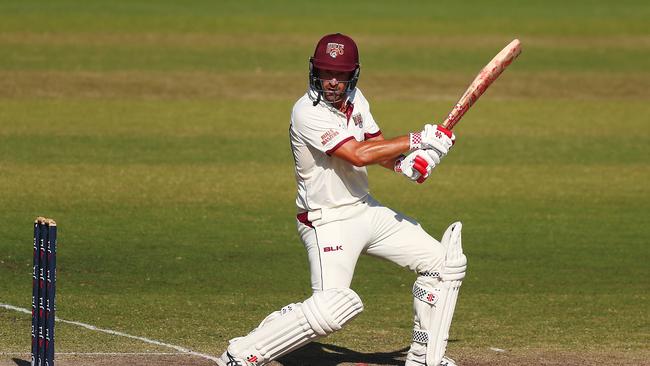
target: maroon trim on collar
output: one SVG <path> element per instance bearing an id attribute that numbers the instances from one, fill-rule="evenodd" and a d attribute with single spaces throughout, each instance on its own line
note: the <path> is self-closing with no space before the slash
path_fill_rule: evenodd
<path id="1" fill-rule="evenodd" d="M 297 216 L 296 217 L 299 222 L 311 228 L 314 228 L 311 221 L 308 220 L 308 212 L 304 212 L 297 214 Z"/>
<path id="2" fill-rule="evenodd" d="M 354 138 L 353 136 L 349 136 L 341 141 L 332 148 L 326 151 L 326 154 L 331 156 L 332 153 L 345 143 L 350 140 Z"/>
<path id="3" fill-rule="evenodd" d="M 382 134 L 381 130 L 376 131 L 378 132 L 372 133 L 364 133 L 364 140 L 365 140 L 376 137 Z"/>
<path id="4" fill-rule="evenodd" d="M 345 114 L 348 124 L 353 112 L 354 108 L 354 104 L 352 103 L 348 100 L 342 106 L 340 110 L 341 112 Z"/>

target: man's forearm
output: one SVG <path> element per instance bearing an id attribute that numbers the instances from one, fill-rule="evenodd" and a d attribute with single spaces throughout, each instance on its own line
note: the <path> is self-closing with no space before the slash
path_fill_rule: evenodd
<path id="1" fill-rule="evenodd" d="M 374 141 L 367 141 L 359 144 L 361 145 L 356 150 L 356 155 L 360 161 L 364 163 L 363 165 L 379 164 L 392 170 L 392 165 L 389 168 L 389 164 L 394 164 L 396 158 L 408 151 L 410 147 L 408 135 L 405 135 L 386 140 Z"/>

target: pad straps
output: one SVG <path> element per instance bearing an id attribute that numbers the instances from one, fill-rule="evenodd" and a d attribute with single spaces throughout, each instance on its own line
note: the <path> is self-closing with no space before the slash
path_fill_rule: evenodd
<path id="1" fill-rule="evenodd" d="M 413 290 L 413 294 L 415 298 L 431 305 L 435 304 L 440 296 L 441 288 L 433 288 L 429 290 L 424 288 L 420 286 L 416 283 L 414 283 Z"/>

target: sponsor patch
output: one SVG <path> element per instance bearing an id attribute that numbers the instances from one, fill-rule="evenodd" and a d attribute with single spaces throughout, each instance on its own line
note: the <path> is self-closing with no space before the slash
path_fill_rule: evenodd
<path id="1" fill-rule="evenodd" d="M 321 136 L 321 142 L 323 146 L 324 146 L 337 136 L 339 133 L 338 131 L 331 129 L 327 131 Z"/>
<path id="2" fill-rule="evenodd" d="M 328 43 L 326 49 L 326 53 L 328 53 L 332 58 L 336 58 L 339 55 L 343 55 L 344 53 L 344 46 L 343 44 L 333 43 Z"/>

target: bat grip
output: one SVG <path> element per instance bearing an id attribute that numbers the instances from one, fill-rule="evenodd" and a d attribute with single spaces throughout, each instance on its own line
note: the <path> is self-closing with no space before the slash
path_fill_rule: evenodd
<path id="1" fill-rule="evenodd" d="M 455 125 L 456 124 L 451 122 L 453 121 L 451 119 L 447 119 L 440 124 L 440 125 L 446 129 L 448 130 L 452 130 Z"/>

